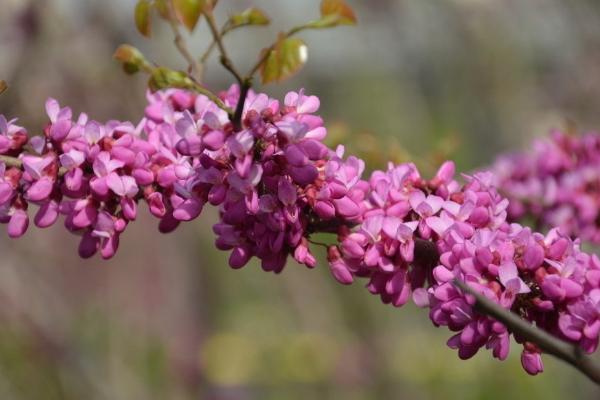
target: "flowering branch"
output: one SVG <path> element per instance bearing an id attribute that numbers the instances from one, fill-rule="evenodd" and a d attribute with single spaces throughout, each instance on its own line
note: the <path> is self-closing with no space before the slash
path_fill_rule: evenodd
<path id="1" fill-rule="evenodd" d="M 366 277 L 368 291 L 398 308 L 411 299 L 420 307 L 427 307 L 434 326 L 447 326 L 454 334 L 447 343 L 465 360 L 485 346 L 501 361 L 508 356 L 511 333 L 526 339 L 521 360 L 528 374 L 543 372 L 541 354 L 543 350 L 569 361 L 597 382 L 596 368 L 574 348 L 590 354 L 596 350 L 600 331 L 600 259 L 580 251 L 578 244 L 554 229 L 545 235 L 506 221 L 507 200 L 496 192 L 490 172 L 466 176 L 465 184 L 454 180 L 454 163 L 445 161 L 431 180 L 423 178 L 414 164 L 390 165 L 386 171 L 374 171 L 368 179 L 361 178 L 366 164 L 355 156 L 344 157 L 343 148 L 331 149 L 322 143 L 326 135 L 322 119 L 315 115 L 320 105 L 318 97 L 290 91 L 282 104 L 264 94 L 247 93 L 242 116 L 250 122 L 246 130 L 232 132 L 227 114 L 209 99 L 183 90 L 172 89 L 151 94 L 142 123 L 110 121 L 106 124 L 88 120 L 85 114 L 74 119 L 71 110 L 50 99 L 45 106 L 50 120 L 42 136 L 29 142 L 39 155 L 28 154 L 26 130 L 0 115 L 0 210 L 0 222 L 8 224 L 9 237 L 22 237 L 29 224 L 28 203 L 39 205 L 34 221 L 38 227 L 49 227 L 64 213 L 66 228 L 81 237 L 79 252 L 84 259 L 100 252 L 103 258 L 113 257 L 126 226 L 137 218 L 138 202 L 146 202 L 151 213 L 160 219 L 159 231 L 172 232 L 181 222 L 196 219 L 206 203 L 219 207 L 220 222 L 214 225 L 217 248 L 230 251 L 229 263 L 232 268 L 243 268 L 253 256 L 260 259 L 263 270 L 281 273 L 289 257 L 311 268 L 317 265 L 309 245 L 327 246 L 329 267 L 334 278 L 345 285 Z M 552 347 L 535 335 L 475 304 L 470 292 L 457 289 L 452 281 L 466 282 L 503 310 L 523 316 L 538 329 L 563 336 L 575 347 Z M 337 242 L 330 244 L 313 241 L 310 234 L 328 232 L 337 234 Z M 220 96 L 228 104 L 237 103 L 240 90 L 234 86 Z M 166 83 L 177 79 L 164 70 Z"/>
<path id="2" fill-rule="evenodd" d="M 534 343 L 540 347 L 543 351 L 556 357 L 572 365 L 596 383 L 600 385 L 600 365 L 594 362 L 591 357 L 585 355 L 580 348 L 563 341 L 536 327 L 520 317 L 516 314 L 501 307 L 487 298 L 459 279 L 454 279 L 453 284 L 465 292 L 474 297 L 476 301 L 475 306 L 478 312 L 489 316 L 503 323 L 509 330 L 530 342 Z"/>
<path id="3" fill-rule="evenodd" d="M 62 108 L 51 98 L 45 106 L 50 121 L 42 136 L 33 138 L 11 118 L 0 117 L 0 223 L 7 223 L 9 237 L 21 237 L 29 227 L 29 203 L 39 206 L 33 222 L 40 228 L 51 226 L 63 213 L 66 228 L 80 237 L 79 253 L 84 259 L 99 252 L 104 259 L 114 256 L 125 228 L 137 218 L 138 202 L 145 202 L 151 214 L 158 218 L 160 232 L 172 232 L 181 222 L 195 220 L 207 204 L 219 207 L 219 222 L 213 226 L 217 249 L 230 251 L 229 266 L 243 268 L 253 256 L 260 259 L 262 269 L 279 274 L 290 257 L 312 269 L 317 264 L 310 245 L 325 247 L 332 276 L 343 285 L 367 278 L 367 288 L 385 303 L 400 307 L 412 299 L 419 307 L 427 308 L 434 326 L 447 326 L 453 333 L 447 344 L 466 360 L 485 347 L 501 361 L 508 356 L 511 333 L 523 344 L 521 363 L 532 376 L 543 371 L 541 353 L 545 351 L 568 362 L 600 384 L 600 368 L 582 354 L 597 350 L 600 337 L 600 259 L 581 250 L 578 242 L 556 228 L 544 235 L 507 219 L 510 200 L 498 193 L 494 173 L 476 173 L 460 182 L 454 179 L 454 162 L 445 161 L 432 179 L 423 178 L 414 163 L 397 164 L 363 178 L 366 163 L 355 156 L 345 156 L 342 145 L 333 150 L 323 143 L 327 132 L 318 114 L 320 100 L 301 91 L 287 93 L 283 102 L 250 91 L 254 74 L 260 70 L 263 83 L 281 81 L 296 72 L 306 61 L 306 45 L 292 36 L 305 29 L 317 29 L 356 22 L 352 10 L 341 0 L 322 0 L 321 18 L 280 34 L 276 42 L 265 50 L 245 77 L 234 66 L 222 42 L 228 24 L 219 32 L 209 3 L 203 11 L 223 65 L 239 83 L 218 96 L 204 88 L 193 75 L 201 73 L 180 35 L 175 10 L 190 31 L 200 17 L 200 8 L 175 9 L 169 1 L 168 18 L 175 35 L 175 44 L 191 65 L 188 73 L 150 64 L 138 50 L 124 44 L 114 54 L 130 74 L 141 70 L 150 74 L 148 104 L 140 123 L 112 121 L 102 124 L 83 114 L 74 119 L 70 107 Z M 266 16 L 251 8 L 229 20 L 235 25 L 264 23 Z M 147 35 L 150 6 L 163 3 L 140 0 L 137 15 L 138 28 Z M 311 233 L 336 233 L 338 241 L 328 244 L 312 240 Z M 562 336 L 570 345 L 550 335 Z"/>

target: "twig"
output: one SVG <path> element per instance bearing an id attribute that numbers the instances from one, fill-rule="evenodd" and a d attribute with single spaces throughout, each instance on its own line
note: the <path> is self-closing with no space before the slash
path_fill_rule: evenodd
<path id="1" fill-rule="evenodd" d="M 233 125 L 235 130 L 240 130 L 242 125 L 241 120 L 246 97 L 252 85 L 253 78 L 260 67 L 266 60 L 270 53 L 274 49 L 278 42 L 274 42 L 270 47 L 265 50 L 259 60 L 251 69 L 246 76 L 242 78 L 236 70 L 234 74 L 240 85 L 240 96 L 236 107 L 236 111 L 232 120 Z M 292 29 L 283 35 L 285 39 L 304 29 L 304 26 L 300 26 Z M 229 59 L 222 53 L 221 63 L 227 68 L 226 62 L 230 63 Z M 217 44 L 221 46 L 223 45 L 219 40 Z"/>
<path id="2" fill-rule="evenodd" d="M 221 39 L 229 33 L 240 28 L 247 26 L 251 26 L 253 24 L 249 23 L 244 23 L 233 25 L 229 19 L 223 26 L 220 31 L 220 35 Z M 199 60 L 203 64 L 205 64 L 213 50 L 217 47 L 217 41 L 213 40 L 209 46 L 202 55 Z"/>
<path id="3" fill-rule="evenodd" d="M 220 60 L 221 64 L 233 75 L 241 86 L 243 83 L 244 79 L 234 66 L 230 58 L 229 57 L 222 40 L 222 35 L 219 30 L 215 21 L 210 5 L 205 8 L 204 14 L 215 43 L 216 43 L 221 55 Z"/>
<path id="4" fill-rule="evenodd" d="M 307 239 L 308 242 L 315 245 L 320 246 L 326 249 L 326 250 L 330 247 L 327 244 L 310 239 Z"/>
<path id="5" fill-rule="evenodd" d="M 242 121 L 241 121 L 246 98 L 249 91 L 252 85 L 252 79 L 245 79 L 240 86 L 240 94 L 232 120 L 233 127 L 237 131 L 241 130 L 242 126 Z"/>
<path id="6" fill-rule="evenodd" d="M 235 77 L 240 87 L 240 96 L 239 96 L 235 111 L 231 120 L 235 131 L 239 131 L 242 127 L 242 123 L 241 119 L 246 97 L 252 84 L 252 79 L 249 77 L 244 78 L 237 70 L 229 57 L 222 40 L 222 34 L 220 33 L 216 23 L 210 6 L 207 6 L 204 12 L 205 17 L 212 34 L 215 43 L 218 48 L 221 55 L 220 60 L 221 64 Z"/>
<path id="7" fill-rule="evenodd" d="M 600 365 L 596 364 L 591 357 L 584 354 L 580 348 L 561 340 L 538 328 L 520 317 L 516 314 L 506 310 L 479 293 L 462 281 L 455 279 L 452 283 L 463 291 L 474 297 L 476 301 L 475 306 L 478 312 L 489 316 L 504 324 L 507 328 L 521 337 L 539 346 L 543 351 L 556 357 L 570 364 L 596 383 L 600 385 Z"/>
<path id="8" fill-rule="evenodd" d="M 213 39 L 213 40 L 209 46 L 205 51 L 200 58 L 200 63 L 205 64 L 207 61 L 210 55 L 217 45 L 217 41 Z M 230 24 L 228 20 L 221 29 L 220 31 L 220 35 L 219 35 L 221 39 L 228 33 L 232 31 L 234 29 Z"/>
<path id="9" fill-rule="evenodd" d="M 252 85 L 253 77 L 278 43 L 273 43 L 270 47 L 266 49 L 258 61 L 244 77 L 240 74 L 229 57 L 222 40 L 222 36 L 235 27 L 228 28 L 227 24 L 219 31 L 212 11 L 212 7 L 209 5 L 205 7 L 204 14 L 208 25 L 213 37 L 213 42 L 201 58 L 202 62 L 206 61 L 210 53 L 215 46 L 218 47 L 221 56 L 220 59 L 221 64 L 235 77 L 240 87 L 240 94 L 232 120 L 233 127 L 237 131 L 241 130 L 242 124 L 241 120 L 244 106 L 247 95 Z M 306 26 L 302 25 L 293 28 L 284 34 L 283 38 L 287 38 L 307 28 Z"/>
<path id="10" fill-rule="evenodd" d="M 174 8 L 171 2 L 167 0 L 168 16 L 168 21 L 175 37 L 174 39 L 174 43 L 180 53 L 189 64 L 188 66 L 190 74 L 195 80 L 202 81 L 203 69 L 202 64 L 196 61 L 189 50 L 188 50 L 186 42 L 181 33 L 179 27 Z"/>

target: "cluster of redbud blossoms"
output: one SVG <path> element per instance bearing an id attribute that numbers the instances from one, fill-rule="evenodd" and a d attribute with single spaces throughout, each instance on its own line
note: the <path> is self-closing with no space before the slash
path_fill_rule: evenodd
<path id="1" fill-rule="evenodd" d="M 600 135 L 593 133 L 577 135 L 554 131 L 549 138 L 538 139 L 534 141 L 531 151 L 510 154 L 499 157 L 493 166 L 495 182 L 501 193 L 511 200 L 508 208 L 509 220 L 516 221 L 528 218 L 538 227 L 559 227 L 563 233 L 600 245 L 600 167 Z"/>
<path id="2" fill-rule="evenodd" d="M 319 109 L 319 98 L 290 91 L 282 103 L 263 94 L 249 93 L 243 108 L 241 130 L 235 131 L 227 113 L 206 97 L 181 90 L 167 90 L 149 94 L 144 118 L 138 123 L 111 121 L 104 124 L 90 120 L 84 113 L 74 121 L 71 110 L 50 99 L 45 106 L 50 120 L 42 135 L 29 137 L 24 129 L 0 115 L 0 222 L 7 223 L 9 237 L 23 236 L 29 224 L 28 205 L 37 205 L 34 222 L 39 227 L 51 226 L 62 213 L 66 229 L 80 236 L 79 254 L 87 258 L 98 252 L 106 259 L 116 254 L 120 235 L 136 217 L 139 201 L 145 202 L 151 214 L 159 219 L 160 232 L 172 232 L 181 222 L 195 219 L 207 203 L 218 207 L 220 219 L 214 226 L 217 248 L 230 251 L 229 265 L 240 269 L 256 256 L 265 271 L 281 272 L 290 256 L 311 268 L 317 261 L 311 250 L 312 234 L 326 232 L 337 234 L 338 243 L 326 246 L 331 275 L 344 285 L 365 277 L 369 291 L 397 307 L 412 299 L 419 307 L 428 307 L 433 323 L 456 332 L 447 342 L 463 358 L 470 358 L 482 347 L 490 348 L 497 359 L 507 358 L 511 332 L 504 325 L 474 310 L 475 299 L 452 284 L 456 278 L 491 300 L 554 335 L 580 346 L 586 352 L 596 351 L 600 334 L 600 259 L 580 251 L 578 240 L 572 240 L 563 229 L 552 229 L 545 236 L 506 219 L 515 206 L 495 190 L 496 175 L 484 172 L 465 177 L 463 185 L 454 179 L 454 163 L 444 162 L 433 179 L 423 179 L 414 164 L 390 165 L 386 171 L 376 171 L 363 180 L 364 162 L 354 156 L 345 157 L 343 147 L 332 150 L 323 143 L 326 133 L 322 119 L 314 113 Z M 517 336 L 515 340 L 523 345 L 522 366 L 533 375 L 543 370 L 539 347 Z M 568 175 L 566 161 L 556 155 L 545 160 L 548 173 Z M 235 108 L 240 90 L 234 86 L 220 96 L 226 106 Z M 553 144 L 576 140 L 563 138 Z"/>

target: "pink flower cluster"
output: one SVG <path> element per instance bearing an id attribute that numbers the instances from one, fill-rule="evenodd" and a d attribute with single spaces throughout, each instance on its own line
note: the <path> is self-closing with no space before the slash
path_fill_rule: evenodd
<path id="1" fill-rule="evenodd" d="M 600 135 L 593 133 L 585 134 L 580 136 L 554 131 L 549 138 L 537 139 L 533 144 L 531 151 L 505 155 L 498 158 L 493 167 L 495 182 L 501 193 L 510 199 L 510 205 L 508 209 L 510 220 L 532 219 L 536 226 L 546 228 L 557 227 L 570 236 L 594 243 L 600 243 L 600 167 Z"/>
<path id="2" fill-rule="evenodd" d="M 344 221 L 358 221 L 361 217 L 360 202 L 364 194 L 354 187 L 365 165 L 353 156 L 344 161 L 342 148 L 334 152 L 321 143 L 326 134 L 321 118 L 313 114 L 320 107 L 318 98 L 294 92 L 287 94 L 283 105 L 263 94 L 250 93 L 245 102 L 242 131 L 234 132 L 227 113 L 203 96 L 180 90 L 168 90 L 149 95 L 144 117 L 137 125 L 127 122 L 110 121 L 105 124 L 90 120 L 84 113 L 74 120 L 70 108 L 60 108 L 56 100 L 48 100 L 46 107 L 50 121 L 42 136 L 27 137 L 26 130 L 0 117 L 0 154 L 17 157 L 23 165 L 8 167 L 0 162 L 0 220 L 9 224 L 9 235 L 14 238 L 23 235 L 29 225 L 28 204 L 40 206 L 33 221 L 40 227 L 51 226 L 63 213 L 66 229 L 82 236 L 79 250 L 81 257 L 90 257 L 99 250 L 103 258 L 111 258 L 117 250 L 120 235 L 129 223 L 136 218 L 139 200 L 145 201 L 151 214 L 159 218 L 161 232 L 171 232 L 181 222 L 197 218 L 206 202 L 219 207 L 221 219 L 214 227 L 218 249 L 231 250 L 230 265 L 236 268 L 243 267 L 252 256 L 260 257 L 264 270 L 280 272 L 290 254 L 299 262 L 313 268 L 316 261 L 308 246 L 308 236 L 325 223 L 334 225 Z M 221 94 L 225 103 L 234 108 L 239 94 L 238 87 Z"/>
<path id="3" fill-rule="evenodd" d="M 81 237 L 78 253 L 86 259 L 99 251 L 104 259 L 112 257 L 118 248 L 120 234 L 124 231 L 129 222 L 136 219 L 138 202 L 143 199 L 147 202 L 151 213 L 161 219 L 160 228 L 164 232 L 174 229 L 180 221 L 193 219 L 200 213 L 204 200 L 196 187 L 193 173 L 196 160 L 177 154 L 175 147 L 179 137 L 172 124 L 158 123 L 145 119 L 136 126 L 128 122 L 110 121 L 104 124 L 91 120 L 83 113 L 74 121 L 70 108 L 62 108 L 51 98 L 45 105 L 50 121 L 42 135 L 32 137 L 27 141 L 26 132 L 12 123 L 2 123 L 2 138 L 10 143 L 2 154 L 17 155 L 23 167 L 0 165 L 3 181 L 0 214 L 3 222 L 7 222 L 10 237 L 18 237 L 24 234 L 29 224 L 27 210 L 30 203 L 39 206 L 33 222 L 39 227 L 48 227 L 57 221 L 59 214 L 65 215 L 65 228 Z M 29 152 L 22 152 L 26 142 Z"/>
<path id="4" fill-rule="evenodd" d="M 363 223 L 353 231 L 346 228 L 339 229 L 340 246 L 330 246 L 328 255 L 332 273 L 339 282 L 347 284 L 359 277 L 368 278 L 368 291 L 380 296 L 384 303 L 402 306 L 411 298 L 419 307 L 429 307 L 431 320 L 437 326 L 446 326 L 455 333 L 447 343 L 464 359 L 472 357 L 482 346 L 491 349 L 495 357 L 504 360 L 508 355 L 510 333 L 504 325 L 474 310 L 474 297 L 464 293 L 453 284 L 453 280 L 458 279 L 507 310 L 514 312 L 554 335 L 578 344 L 583 350 L 590 353 L 596 350 L 600 334 L 600 260 L 580 251 L 578 244 L 554 229 L 545 236 L 516 224 L 509 224 L 506 220 L 509 201 L 494 190 L 491 173 L 480 173 L 466 178 L 465 186 L 452 179 L 454 168 L 452 163 L 445 163 L 431 181 L 424 180 L 413 164 L 391 165 L 386 172 L 375 171 L 369 180 L 370 188 L 364 203 Z M 532 375 L 542 371 L 541 352 L 535 345 L 516 336 L 517 341 L 523 344 L 522 365 Z M 425 256 L 433 251 L 439 253 L 439 266 Z"/>
<path id="5" fill-rule="evenodd" d="M 226 115 L 222 110 L 213 110 L 208 115 L 197 106 L 195 110 L 184 109 L 182 116 L 174 118 L 175 130 L 181 138 L 176 145 L 178 153 L 198 160 L 193 186 L 199 188 L 203 199 L 220 209 L 220 221 L 212 228 L 217 236 L 216 247 L 222 250 L 231 250 L 229 263 L 232 268 L 244 267 L 252 256 L 259 257 L 263 270 L 279 272 L 285 267 L 288 256 L 309 267 L 315 267 L 316 260 L 309 248 L 308 237 L 310 233 L 316 231 L 324 221 L 359 219 L 361 214 L 358 204 L 362 199 L 360 191 L 351 190 L 365 166 L 354 157 L 343 161 L 341 151 L 333 152 L 322 143 L 326 133 L 322 119 L 312 114 L 319 109 L 319 99 L 314 96 L 307 96 L 302 91 L 289 93 L 282 104 L 264 94 L 249 93 L 242 116 L 243 130 L 234 133 Z M 169 97 L 161 99 L 158 93 L 146 111 L 147 116 L 170 116 Z M 234 107 L 238 96 L 237 86 L 222 95 L 225 103 Z M 204 96 L 199 96 L 201 104 L 209 104 Z M 174 96 L 181 96 L 181 92 L 174 92 Z"/>
<path id="6" fill-rule="evenodd" d="M 281 272 L 290 256 L 305 266 L 314 267 L 317 260 L 311 251 L 312 233 L 337 233 L 339 243 L 328 246 L 328 261 L 333 277 L 344 285 L 365 277 L 369 291 L 397 307 L 412 299 L 419 307 L 428 307 L 432 322 L 456 332 L 447 343 L 463 358 L 469 358 L 485 345 L 499 359 L 507 358 L 511 333 L 504 325 L 474 310 L 474 298 L 453 285 L 456 278 L 496 303 L 557 336 L 580 346 L 586 352 L 596 351 L 600 334 L 600 260 L 579 250 L 579 242 L 553 228 L 546 236 L 507 221 L 507 216 L 532 205 L 523 201 L 510 202 L 496 191 L 494 181 L 500 177 L 504 188 L 534 199 L 531 192 L 519 188 L 543 186 L 542 194 L 554 187 L 561 206 L 538 209 L 545 223 L 556 223 L 573 235 L 574 228 L 555 216 L 559 207 L 569 207 L 573 215 L 577 195 L 596 202 L 589 164 L 594 160 L 595 136 L 579 140 L 559 134 L 522 174 L 499 161 L 498 174 L 484 173 L 466 176 L 464 185 L 454 179 L 454 163 L 444 162 L 433 179 L 423 179 L 414 164 L 390 165 L 386 171 L 374 171 L 368 180 L 363 179 L 364 161 L 352 156 L 344 157 L 343 146 L 333 150 L 322 144 L 326 134 L 322 119 L 314 113 L 319 109 L 319 98 L 290 91 L 282 103 L 263 94 L 249 93 L 243 108 L 241 130 L 235 131 L 227 113 L 205 97 L 181 90 L 168 90 L 149 94 L 144 118 L 137 124 L 113 121 L 101 124 L 82 114 L 74 120 L 71 110 L 50 99 L 45 106 L 50 120 L 41 136 L 28 137 L 26 130 L 0 116 L 0 222 L 7 223 L 9 237 L 23 236 L 29 224 L 28 208 L 31 203 L 38 207 L 33 222 L 39 227 L 51 226 L 62 213 L 66 229 L 81 236 L 79 254 L 87 258 L 99 251 L 103 258 L 112 258 L 118 247 L 120 235 L 137 216 L 139 201 L 145 202 L 151 214 L 160 219 L 159 231 L 172 232 L 181 222 L 196 219 L 206 203 L 219 207 L 219 221 L 214 226 L 217 248 L 230 251 L 229 265 L 241 269 L 253 257 L 259 258 L 264 271 Z M 522 364 L 533 375 L 543 370 L 539 348 L 517 336 L 516 340 L 523 345 Z M 220 96 L 226 105 L 234 109 L 240 92 L 234 85 Z M 574 191 L 568 199 L 558 188 L 570 184 Z M 585 232 L 581 214 L 576 232 Z"/>

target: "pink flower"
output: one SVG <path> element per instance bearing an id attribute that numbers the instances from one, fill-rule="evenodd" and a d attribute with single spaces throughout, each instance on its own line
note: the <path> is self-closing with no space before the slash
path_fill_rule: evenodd
<path id="1" fill-rule="evenodd" d="M 540 353 L 539 352 L 523 350 L 521 357 L 521 363 L 526 372 L 531 375 L 536 375 L 541 372 L 543 372 L 543 365 Z"/>

